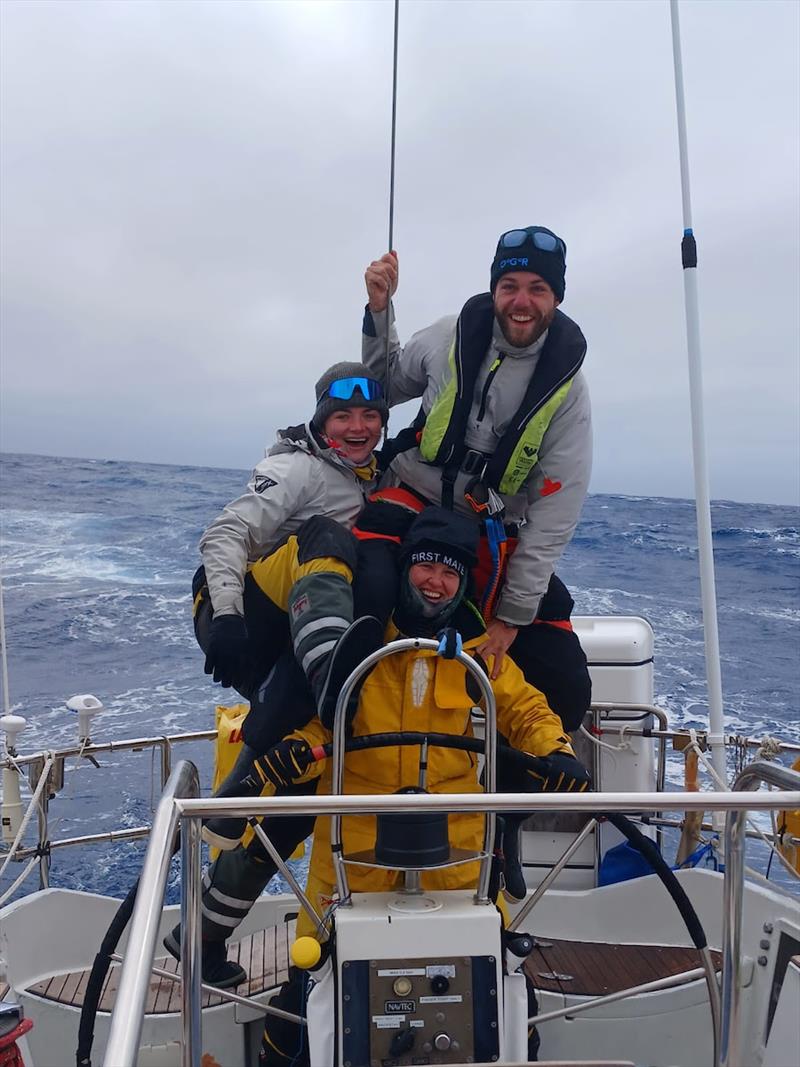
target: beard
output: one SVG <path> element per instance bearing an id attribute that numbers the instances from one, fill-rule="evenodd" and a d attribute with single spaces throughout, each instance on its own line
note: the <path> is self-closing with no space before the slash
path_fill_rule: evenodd
<path id="1" fill-rule="evenodd" d="M 495 316 L 501 331 L 508 344 L 516 348 L 527 348 L 539 339 L 552 323 L 555 313 L 555 307 L 549 312 L 533 319 L 527 323 L 514 323 L 511 318 L 511 313 L 495 311 Z"/>

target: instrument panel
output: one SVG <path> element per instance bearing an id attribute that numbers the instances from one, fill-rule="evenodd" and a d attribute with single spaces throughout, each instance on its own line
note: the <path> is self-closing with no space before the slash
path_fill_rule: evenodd
<path id="1" fill-rule="evenodd" d="M 497 959 L 493 956 L 463 956 L 418 960 L 350 960 L 343 962 L 341 971 L 343 1067 L 395 1067 L 495 1061 L 499 1058 L 498 977 Z"/>

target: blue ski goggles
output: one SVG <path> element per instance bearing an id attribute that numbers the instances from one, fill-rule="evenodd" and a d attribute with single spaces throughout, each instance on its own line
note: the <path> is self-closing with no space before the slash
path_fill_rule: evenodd
<path id="1" fill-rule="evenodd" d="M 359 390 L 364 400 L 373 401 L 382 399 L 384 395 L 382 384 L 376 380 L 365 377 L 357 376 L 339 379 L 331 383 L 327 389 L 325 395 L 337 400 L 351 400 Z"/>
<path id="2" fill-rule="evenodd" d="M 515 229 L 502 234 L 499 240 L 499 245 L 504 248 L 518 248 L 530 241 L 538 249 L 545 252 L 559 252 L 563 255 L 567 254 L 564 242 L 549 231 L 535 227 L 528 227 L 523 229 Z"/>

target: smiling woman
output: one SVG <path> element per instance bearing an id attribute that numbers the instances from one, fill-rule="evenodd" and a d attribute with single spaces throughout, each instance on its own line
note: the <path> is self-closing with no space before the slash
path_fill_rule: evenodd
<path id="1" fill-rule="evenodd" d="M 203 564 L 195 580 L 195 632 L 207 657 L 205 670 L 224 686 L 233 686 L 247 699 L 253 700 L 287 642 L 283 617 L 276 633 L 271 633 L 273 622 L 248 609 L 261 602 L 254 594 L 253 566 L 266 558 L 309 519 L 324 516 L 350 529 L 363 506 L 367 495 L 374 487 L 376 464 L 372 453 L 389 413 L 379 384 L 365 375 L 360 363 L 337 363 L 323 374 L 315 386 L 316 409 L 308 423 L 279 431 L 277 443 L 257 467 L 243 495 L 228 504 L 202 535 L 200 546 Z M 315 672 L 324 674 L 322 661 L 314 663 Z M 342 632 L 351 619 L 341 619 Z"/>
<path id="2" fill-rule="evenodd" d="M 367 463 L 381 436 L 383 425 L 383 420 L 379 412 L 361 407 L 352 407 L 333 414 L 326 419 L 322 431 L 329 444 L 346 460 L 358 466 Z"/>

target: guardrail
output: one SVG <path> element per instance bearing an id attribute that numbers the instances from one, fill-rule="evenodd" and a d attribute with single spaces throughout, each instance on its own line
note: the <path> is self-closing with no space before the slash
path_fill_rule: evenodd
<path id="1" fill-rule="evenodd" d="M 199 795 L 199 777 L 196 767 L 190 761 L 180 761 L 171 775 L 156 812 L 136 897 L 125 960 L 122 966 L 116 1004 L 124 1008 L 114 1010 L 104 1063 L 116 1067 L 136 1064 L 150 974 L 154 959 L 157 934 L 170 863 L 181 816 L 177 798 Z M 199 917 L 200 895 L 200 822 L 189 820 L 182 830 L 182 901 L 181 905 L 183 970 L 182 1018 L 193 1036 L 200 1033 L 200 934 Z M 184 1042 L 184 1063 L 200 1064 L 199 1044 Z M 190 935 L 196 938 L 196 951 L 186 952 L 185 942 Z"/>
<path id="2" fill-rule="evenodd" d="M 149 835 L 151 827 L 146 825 L 50 840 L 49 831 L 49 801 L 64 785 L 65 761 L 72 757 L 83 758 L 97 765 L 96 756 L 114 752 L 142 752 L 150 750 L 159 752 L 161 787 L 164 791 L 172 769 L 172 747 L 177 744 L 216 739 L 217 730 L 151 737 L 133 738 L 96 743 L 85 742 L 46 752 L 37 752 L 24 755 L 4 753 L 0 758 L 0 769 L 12 768 L 19 772 L 26 767 L 30 784 L 34 788 L 47 767 L 47 782 L 37 806 L 38 840 L 35 846 L 18 848 L 12 858 L 13 863 L 33 857 L 39 858 L 39 882 L 41 890 L 49 887 L 49 867 L 51 852 L 56 849 L 81 845 L 141 839 Z M 0 850 L 0 859 L 5 854 Z"/>
<path id="3" fill-rule="evenodd" d="M 55 850 L 68 847 L 142 839 L 150 834 L 150 826 L 145 825 L 49 840 L 49 794 L 56 794 L 63 784 L 65 759 L 76 757 L 92 760 L 107 753 L 159 751 L 161 789 L 165 787 L 172 769 L 172 750 L 175 745 L 216 739 L 217 730 L 209 730 L 84 744 L 78 743 L 50 751 L 40 751 L 24 755 L 0 755 L 0 770 L 6 767 L 27 768 L 32 785 L 36 782 L 48 759 L 53 758 L 54 766 L 50 772 L 48 786 L 37 809 L 38 823 L 38 840 L 36 845 L 20 848 L 15 852 L 14 863 L 38 856 L 40 888 L 47 888 L 49 884 L 49 864 L 51 853 Z M 656 777 L 658 791 L 665 785 L 666 741 L 689 740 L 688 732 L 668 729 L 666 712 L 655 705 L 619 702 L 599 702 L 591 705 L 593 724 L 605 734 L 624 733 L 626 737 L 643 737 L 658 742 Z M 613 721 L 600 719 L 601 714 L 615 711 L 638 712 L 643 716 L 652 714 L 658 721 L 661 727 L 657 729 L 615 725 Z M 759 748 L 763 741 L 727 734 L 726 744 L 736 743 L 749 748 Z M 776 745 L 781 752 L 800 753 L 800 744 L 780 742 Z M 656 817 L 648 817 L 645 821 L 657 827 L 673 825 Z M 663 804 L 652 810 L 665 811 Z M 698 739 L 703 740 L 705 734 L 697 732 Z M 764 833 L 765 838 L 772 839 L 772 834 Z"/>
<path id="4" fill-rule="evenodd" d="M 737 1025 L 741 988 L 741 932 L 744 885 L 744 852 L 746 811 L 741 809 L 729 811 L 725 827 L 725 849 L 726 865 L 724 886 L 723 954 L 719 1067 L 738 1067 L 742 1063 L 740 1049 L 741 1033 Z M 757 761 L 745 767 L 733 783 L 735 793 L 757 789 L 761 783 L 772 785 L 784 792 L 766 795 L 783 799 L 775 807 L 800 808 L 800 774 L 781 765 L 762 761 Z M 756 797 L 748 798 L 748 808 Z"/>
<path id="5" fill-rule="evenodd" d="M 754 764 L 737 779 L 737 791 L 699 793 L 463 794 L 393 795 L 288 796 L 251 799 L 192 799 L 184 794 L 196 791 L 197 771 L 190 763 L 178 764 L 157 810 L 131 926 L 128 951 L 123 967 L 105 1060 L 106 1067 L 133 1067 L 136 1061 L 143 1018 L 143 1007 L 155 950 L 155 941 L 174 835 L 180 822 L 182 837 L 181 947 L 184 975 L 182 1013 L 184 1067 L 199 1067 L 201 1004 L 200 971 L 200 898 L 201 876 L 199 838 L 202 819 L 211 817 L 274 816 L 315 813 L 338 815 L 420 811 L 477 812 L 531 811 L 630 812 L 652 807 L 667 811 L 710 810 L 727 812 L 726 837 L 725 909 L 723 923 L 723 978 L 721 1032 L 716 1067 L 743 1067 L 738 1057 L 738 974 L 744 875 L 742 829 L 746 811 L 800 807 L 800 774 L 772 764 Z M 746 803 L 742 791 L 751 789 L 761 780 L 780 785 L 786 792 L 747 794 Z"/>

